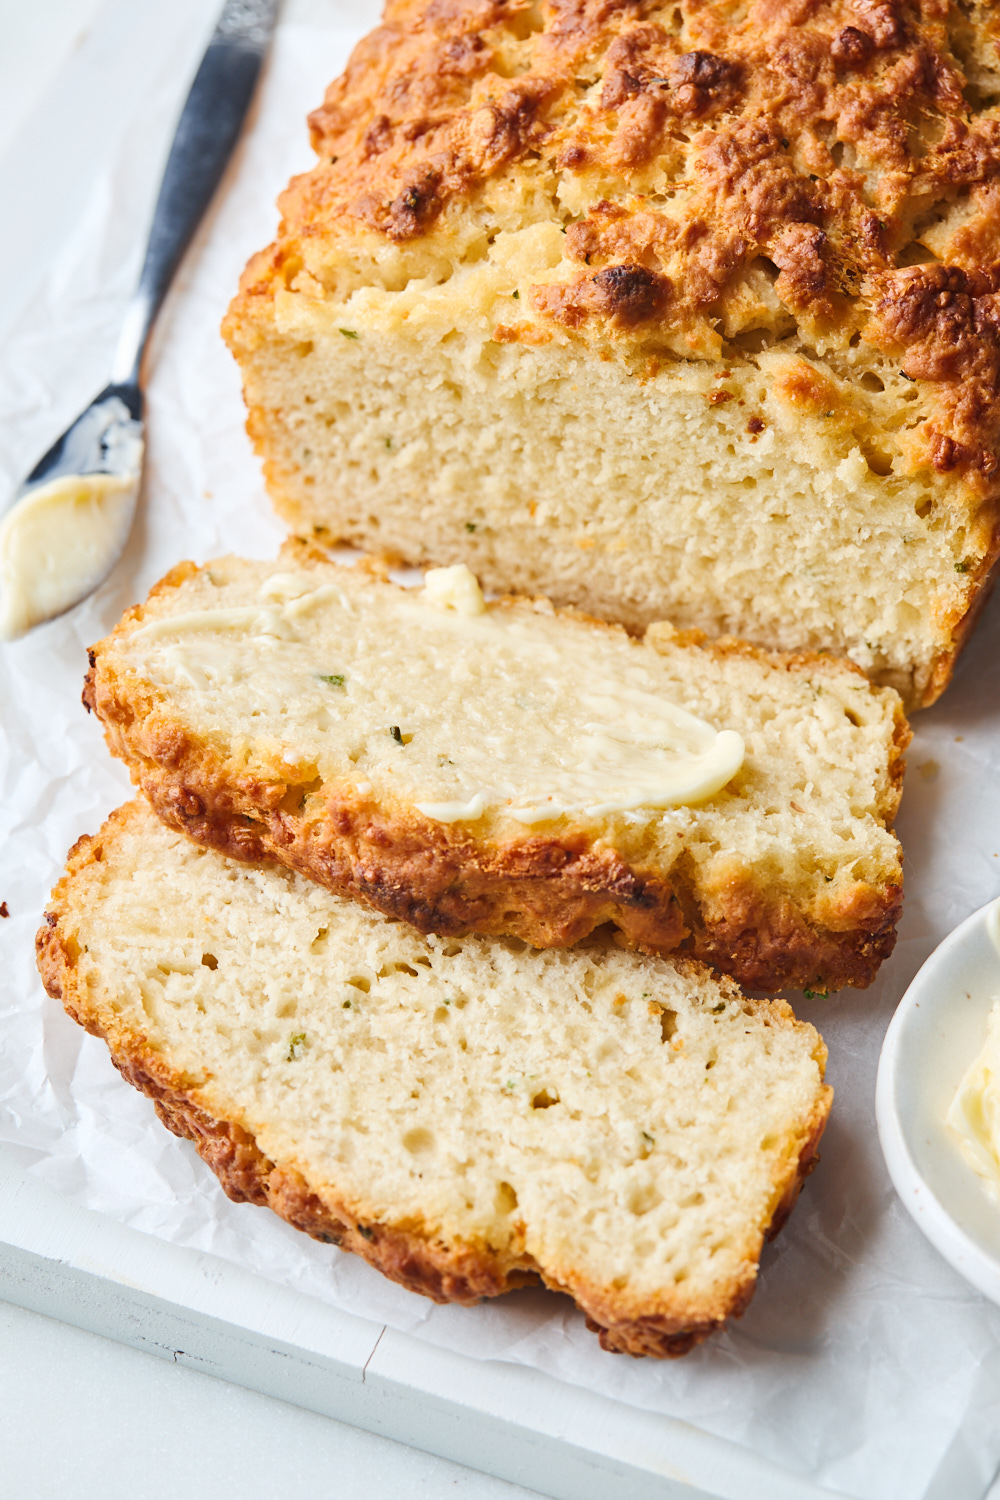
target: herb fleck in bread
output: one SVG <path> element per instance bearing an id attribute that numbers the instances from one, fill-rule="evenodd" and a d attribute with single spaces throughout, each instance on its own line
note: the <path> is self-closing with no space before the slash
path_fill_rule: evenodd
<path id="1" fill-rule="evenodd" d="M 279 867 L 234 864 L 164 828 L 140 799 L 113 814 L 99 834 L 76 844 L 38 937 L 39 967 L 48 990 L 80 1024 L 105 1040 L 123 1077 L 150 1096 L 167 1128 L 192 1140 L 232 1198 L 266 1205 L 314 1237 L 353 1250 L 397 1282 L 440 1301 L 473 1302 L 538 1278 L 575 1298 L 608 1349 L 661 1356 L 682 1354 L 748 1304 L 764 1236 L 783 1222 L 812 1163 L 832 1098 L 822 1079 L 826 1048 L 813 1028 L 796 1021 L 786 1003 L 750 1000 L 694 962 L 672 963 L 610 949 L 533 952 L 515 941 L 426 939 Z"/>
<path id="2" fill-rule="evenodd" d="M 383 25 L 362 42 L 310 121 L 318 163 L 284 192 L 277 240 L 250 262 L 223 329 L 243 372 L 249 424 L 278 511 L 300 535 L 316 531 L 423 562 L 467 562 L 490 588 L 536 593 L 639 628 L 660 617 L 776 649 L 833 648 L 919 704 L 942 691 L 1000 550 L 1000 274 L 997 7 L 911 0 L 689 1 L 610 6 L 595 0 L 526 5 L 389 0 Z"/>
<path id="3" fill-rule="evenodd" d="M 900 850 L 889 828 L 898 803 L 907 728 L 895 692 L 873 687 L 850 665 L 821 657 L 770 657 L 733 641 L 711 645 L 659 625 L 638 643 L 616 627 L 555 613 L 546 601 L 504 600 L 470 616 L 358 569 L 343 568 L 291 544 L 277 565 L 224 559 L 201 569 L 183 563 L 94 650 L 84 698 L 102 719 L 108 742 L 165 821 L 231 856 L 276 859 L 425 932 L 515 934 L 538 946 L 568 945 L 610 921 L 630 946 L 661 952 L 680 947 L 758 989 L 866 985 L 892 946 L 901 897 Z M 675 766 L 660 736 L 675 711 L 697 716 L 711 742 L 744 740 L 746 758 L 724 786 L 702 785 L 699 805 L 674 805 L 654 783 Z"/>

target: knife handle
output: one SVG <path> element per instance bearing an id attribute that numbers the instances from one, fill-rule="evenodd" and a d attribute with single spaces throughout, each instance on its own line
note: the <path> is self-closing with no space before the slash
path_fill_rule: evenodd
<path id="1" fill-rule="evenodd" d="M 259 75 L 275 21 L 278 0 L 227 0 L 182 110 L 161 183 L 138 287 L 127 310 L 112 370 L 112 385 L 140 385 L 143 353 L 155 318 L 181 259 L 214 194 L 238 138 Z"/>

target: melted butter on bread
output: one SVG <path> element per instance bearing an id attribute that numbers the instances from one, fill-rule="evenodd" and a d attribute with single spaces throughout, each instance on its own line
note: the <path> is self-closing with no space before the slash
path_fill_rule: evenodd
<path id="1" fill-rule="evenodd" d="M 490 808 L 528 826 L 576 813 L 595 818 L 611 813 L 696 805 L 722 790 L 744 763 L 744 742 L 739 732 L 717 728 L 671 701 L 657 677 L 657 658 L 610 632 L 574 632 L 530 605 L 487 607 L 475 576 L 463 566 L 429 571 L 422 592 L 369 591 L 362 617 L 336 584 L 315 585 L 308 574 L 275 572 L 259 587 L 259 604 L 187 612 L 153 620 L 133 632 L 130 649 L 154 679 L 183 693 L 239 695 L 242 708 L 278 736 L 290 720 L 304 730 L 302 759 L 322 758 L 327 737 L 348 736 L 351 762 L 389 774 L 422 815 L 439 822 L 476 821 Z"/>

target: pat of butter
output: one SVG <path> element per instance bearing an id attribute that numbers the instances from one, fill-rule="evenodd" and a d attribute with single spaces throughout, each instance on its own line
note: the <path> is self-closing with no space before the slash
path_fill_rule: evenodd
<path id="1" fill-rule="evenodd" d="M 196 633 L 205 631 L 247 634 L 252 638 L 263 635 L 291 638 L 292 631 L 279 608 L 271 606 L 238 606 L 231 608 L 188 612 L 177 616 L 160 617 L 147 622 L 133 632 L 132 640 L 161 638 L 180 633 Z"/>
<path id="2" fill-rule="evenodd" d="M 957 1138 L 964 1158 L 983 1180 L 985 1188 L 994 1201 L 1000 1204 L 1000 998 L 994 1004 L 988 1020 L 985 1043 L 963 1078 L 946 1117 L 946 1122 Z"/>
<path id="3" fill-rule="evenodd" d="M 505 808 L 510 817 L 528 826 L 580 810 L 589 818 L 599 818 L 611 813 L 630 812 L 642 807 L 661 810 L 678 806 L 694 806 L 706 801 L 725 787 L 742 767 L 745 754 L 744 740 L 737 732 L 729 730 L 717 732 L 706 724 L 703 745 L 698 751 L 679 753 L 674 763 L 660 764 L 652 773 L 644 772 L 634 746 L 628 746 L 618 761 L 607 758 L 608 775 L 619 769 L 623 778 L 631 774 L 631 787 L 602 801 L 581 807 L 542 804 L 525 808 Z"/>
<path id="4" fill-rule="evenodd" d="M 434 821 L 450 823 L 460 821 L 475 821 L 483 815 L 486 805 L 485 795 L 478 793 L 467 802 L 453 801 L 442 803 L 418 802 L 414 804 L 418 811 Z"/>
<path id="5" fill-rule="evenodd" d="M 460 564 L 454 566 L 429 570 L 425 573 L 424 594 L 427 601 L 444 608 L 448 608 L 467 616 L 483 615 L 486 611 L 486 605 L 477 577 L 467 566 Z"/>
<path id="6" fill-rule="evenodd" d="M 224 690 L 255 720 L 255 728 L 286 744 L 292 733 L 303 757 L 349 752 L 354 774 L 393 776 L 394 795 L 409 795 L 416 810 L 438 824 L 475 822 L 489 813 L 528 827 L 570 816 L 644 815 L 705 802 L 729 784 L 744 764 L 745 742 L 737 731 L 717 728 L 673 701 L 658 678 L 657 659 L 614 632 L 569 625 L 526 608 L 487 608 L 475 574 L 462 565 L 428 571 L 423 592 L 363 585 L 354 601 L 335 583 L 316 585 L 310 573 L 275 572 L 261 584 L 259 601 L 152 618 L 129 634 L 151 676 L 216 698 Z M 317 681 L 343 690 L 318 693 Z"/>
<path id="7" fill-rule="evenodd" d="M 0 606 L 0 638 L 12 640 L 46 619 L 62 613 L 90 593 L 104 577 L 123 548 L 129 533 L 139 484 L 138 475 L 93 474 L 66 476 L 31 490 L 10 511 L 0 525 L 0 579 L 3 585 Z"/>

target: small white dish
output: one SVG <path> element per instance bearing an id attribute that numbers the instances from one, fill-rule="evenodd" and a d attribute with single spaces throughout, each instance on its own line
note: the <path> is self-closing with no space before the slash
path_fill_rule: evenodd
<path id="1" fill-rule="evenodd" d="M 890 1024 L 881 1051 L 876 1090 L 876 1115 L 880 1142 L 893 1185 L 924 1234 L 951 1265 L 984 1295 L 1000 1305 L 1000 1206 L 991 1199 L 981 1178 L 966 1162 L 945 1118 L 958 1086 L 984 1044 L 988 1014 L 1000 993 L 1000 900 L 994 900 L 968 918 L 944 940 L 923 965 L 906 992 Z"/>

